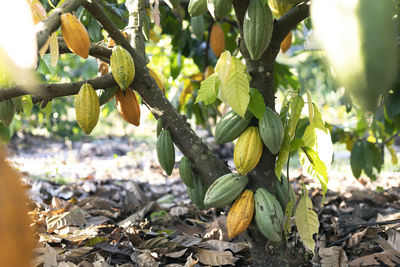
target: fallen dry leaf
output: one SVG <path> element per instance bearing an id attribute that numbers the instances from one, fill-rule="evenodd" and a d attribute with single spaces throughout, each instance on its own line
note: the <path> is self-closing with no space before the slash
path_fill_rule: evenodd
<path id="1" fill-rule="evenodd" d="M 368 255 L 358 258 L 350 262 L 349 265 L 350 267 L 371 266 L 378 266 L 381 264 L 376 260 L 378 260 L 382 262 L 387 266 L 393 267 L 400 263 L 400 256 L 397 252 L 388 250 L 385 251 Z"/>
<path id="2" fill-rule="evenodd" d="M 347 267 L 348 265 L 348 259 L 345 252 L 342 247 L 335 246 L 334 247 L 322 248 L 319 251 L 319 255 L 321 259 L 321 261 L 320 259 L 321 267 L 331 267 L 335 266 L 340 267 Z"/>
<path id="3" fill-rule="evenodd" d="M 203 249 L 197 249 L 195 254 L 194 257 L 199 259 L 199 261 L 203 264 L 212 266 L 225 265 L 230 264 L 231 266 L 234 262 L 234 259 L 233 254 L 229 251 L 214 251 Z"/>

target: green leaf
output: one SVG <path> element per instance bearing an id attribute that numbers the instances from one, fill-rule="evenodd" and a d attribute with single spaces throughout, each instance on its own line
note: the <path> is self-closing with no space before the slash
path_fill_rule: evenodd
<path id="1" fill-rule="evenodd" d="M 250 99 L 249 90 L 250 92 L 250 87 L 245 71 L 245 67 L 241 61 L 237 58 L 232 57 L 232 61 L 227 75 L 225 79 L 225 85 L 222 79 L 221 82 L 222 84 L 221 88 L 219 98 L 223 101 L 229 104 L 232 109 L 243 118 L 247 109 Z M 217 73 L 219 78 L 221 79 L 219 74 Z"/>
<path id="2" fill-rule="evenodd" d="M 354 143 L 351 153 L 350 161 L 351 165 L 352 172 L 354 176 L 354 177 L 359 178 L 361 175 L 362 170 L 364 165 L 365 165 L 365 160 L 363 156 L 363 146 L 361 141 L 356 141 L 358 142 Z"/>
<path id="3" fill-rule="evenodd" d="M 224 87 L 226 85 L 228 77 L 232 62 L 232 57 L 229 51 L 224 51 L 220 56 L 215 67 L 215 72 L 218 76 L 218 77 Z"/>
<path id="4" fill-rule="evenodd" d="M 323 197 L 327 191 L 328 175 L 327 168 L 324 162 L 319 158 L 318 153 L 314 150 L 308 147 L 302 147 L 304 148 L 299 149 L 299 157 L 301 165 L 308 175 L 314 179 L 316 179 L 316 178 L 320 181 L 322 189 Z M 322 204 L 324 200 L 323 198 L 322 202 Z"/>
<path id="5" fill-rule="evenodd" d="M 101 27 L 97 20 L 93 19 L 91 19 L 88 26 L 88 31 L 90 39 L 94 42 L 98 42 L 102 40 L 101 31 Z"/>
<path id="6" fill-rule="evenodd" d="M 361 141 L 357 141 L 353 146 L 350 159 L 351 167 L 354 177 L 359 178 L 361 175 L 362 171 L 373 180 L 377 179 L 374 171 L 374 167 L 379 173 L 383 164 L 383 161 L 381 153 L 379 149 L 375 143 L 371 143 L 365 140 Z"/>
<path id="7" fill-rule="evenodd" d="M 202 80 L 201 85 L 196 98 L 196 103 L 203 101 L 205 105 L 208 105 L 214 103 L 217 98 L 219 89 L 219 80 L 216 74 L 215 73 L 206 78 L 203 82 Z"/>
<path id="8" fill-rule="evenodd" d="M 263 118 L 266 106 L 262 95 L 259 91 L 253 88 L 250 88 L 250 101 L 248 107 L 249 111 L 258 119 L 260 120 Z"/>
<path id="9" fill-rule="evenodd" d="M 44 112 L 46 119 L 46 120 L 49 124 L 50 121 L 49 118 L 50 120 L 50 116 L 52 111 L 52 101 L 49 101 L 45 107 L 43 108 L 39 108 Z"/>
<path id="10" fill-rule="evenodd" d="M 0 144 L 7 143 L 11 140 L 10 129 L 4 125 L 4 124 L 0 122 Z"/>
<path id="11" fill-rule="evenodd" d="M 297 229 L 301 240 L 305 246 L 305 247 L 309 249 L 314 253 L 315 243 L 313 236 L 314 234 L 318 233 L 319 227 L 319 223 L 318 216 L 314 210 L 311 199 L 305 193 L 301 198 L 297 206 L 295 216 L 295 220 Z"/>
<path id="12" fill-rule="evenodd" d="M 305 144 L 303 140 L 299 138 L 296 138 L 292 140 L 290 144 L 290 152 L 296 151 L 300 148 L 305 146 Z"/>

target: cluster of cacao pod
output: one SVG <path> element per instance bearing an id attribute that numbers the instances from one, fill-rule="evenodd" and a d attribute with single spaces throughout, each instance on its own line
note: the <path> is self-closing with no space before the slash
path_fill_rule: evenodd
<path id="1" fill-rule="evenodd" d="M 261 157 L 264 145 L 274 155 L 279 152 L 283 138 L 283 126 L 280 118 L 271 108 L 267 107 L 264 113 L 263 118 L 258 121 L 258 126 L 249 126 L 254 116 L 247 110 L 243 119 L 236 112 L 232 110 L 226 113 L 217 124 L 215 131 L 215 143 L 220 144 L 230 142 L 238 138 L 234 152 L 234 163 L 238 172 L 224 175 L 215 181 L 208 189 L 204 198 L 204 205 L 207 207 L 214 207 L 219 208 L 234 202 L 229 211 L 227 218 L 227 227 L 229 236 L 232 238 L 246 230 L 250 224 L 254 215 L 255 221 L 261 233 L 271 241 L 278 242 L 282 237 L 283 210 L 285 210 L 288 200 L 294 197 L 294 191 L 288 188 L 292 188 L 289 184 L 288 180 L 282 183 L 276 182 L 276 188 L 278 199 L 264 188 L 259 188 L 254 192 L 245 188 L 248 182 L 247 173 L 254 169 Z"/>

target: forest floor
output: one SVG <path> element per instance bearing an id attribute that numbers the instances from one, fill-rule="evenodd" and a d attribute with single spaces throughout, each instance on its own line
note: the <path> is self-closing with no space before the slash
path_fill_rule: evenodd
<path id="1" fill-rule="evenodd" d="M 197 210 L 191 203 L 176 167 L 171 176 L 167 176 L 158 164 L 154 141 L 145 140 L 139 141 L 126 138 L 108 138 L 78 141 L 51 140 L 41 137 L 19 134 L 9 145 L 10 160 L 14 167 L 22 173 L 24 182 L 28 187 L 31 200 L 31 211 L 29 215 L 36 230 L 35 238 L 39 241 L 33 266 L 95 266 L 216 266 L 223 265 L 250 266 L 251 257 L 243 234 L 230 241 L 226 228 L 226 214 L 230 208 Z M 381 172 L 377 181 L 372 182 L 367 178 L 354 179 L 349 171 L 334 170 L 329 173 L 328 193 L 322 207 L 320 185 L 303 175 L 300 168 L 290 171 L 290 181 L 297 193 L 302 183 L 307 184 L 311 198 L 320 220 L 319 234 L 315 236 L 316 250 L 314 255 L 302 246 L 294 226 L 288 240 L 288 247 L 295 250 L 296 266 L 400 266 L 400 172 Z M 231 167 L 233 147 L 226 145 L 222 147 L 214 147 Z M 176 163 L 183 156 L 176 149 Z"/>

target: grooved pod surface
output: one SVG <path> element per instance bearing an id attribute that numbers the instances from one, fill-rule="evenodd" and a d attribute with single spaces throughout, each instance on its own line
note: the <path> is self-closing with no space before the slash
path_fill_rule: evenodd
<path id="1" fill-rule="evenodd" d="M 210 36 L 210 44 L 211 48 L 216 56 L 218 58 L 225 49 L 225 36 L 223 31 L 220 25 L 218 24 L 214 24 L 211 29 Z"/>
<path id="2" fill-rule="evenodd" d="M 217 144 L 221 144 L 233 141 L 244 131 L 249 124 L 253 116 L 248 110 L 245 114 L 245 118 L 244 119 L 234 111 L 231 110 L 224 115 L 218 123 L 215 130 L 215 141 Z"/>
<path id="3" fill-rule="evenodd" d="M 171 175 L 175 162 L 175 152 L 173 142 L 170 134 L 168 130 L 161 130 L 160 134 L 157 139 L 156 148 L 158 160 L 160 164 L 165 171 L 168 175 Z"/>
<path id="4" fill-rule="evenodd" d="M 268 5 L 264 5 L 261 0 L 250 0 L 249 3 L 248 8 L 245 14 L 243 24 L 243 30 L 244 40 L 249 53 L 252 60 L 258 60 L 264 52 L 268 47 L 272 36 L 273 26 L 273 20 L 271 11 Z"/>
<path id="5" fill-rule="evenodd" d="M 275 197 L 264 188 L 257 188 L 255 195 L 255 218 L 256 224 L 259 230 L 265 237 L 274 242 L 277 242 L 281 240 L 281 233 L 283 218 L 283 212 L 281 207 L 279 203 Z"/>
<path id="6" fill-rule="evenodd" d="M 111 57 L 110 58 L 110 65 L 112 72 L 113 77 L 120 87 L 123 90 L 127 89 L 130 85 L 134 79 L 135 75 L 135 67 L 133 59 L 127 50 L 118 45 L 113 48 Z"/>
<path id="7" fill-rule="evenodd" d="M 90 42 L 89 35 L 86 29 L 82 23 L 75 16 L 70 13 L 65 13 L 61 15 L 61 29 L 62 35 L 69 49 L 74 53 L 86 59 L 88 57 L 89 53 Z"/>
<path id="8" fill-rule="evenodd" d="M 239 138 L 236 144 L 234 152 L 234 163 L 238 172 L 242 174 L 246 174 L 252 170 L 256 166 L 259 161 L 262 154 L 263 144 L 257 127 L 252 126 L 247 128 L 242 134 Z"/>
<path id="9" fill-rule="evenodd" d="M 254 193 L 250 190 L 244 190 L 241 194 L 235 201 L 231 207 L 227 216 L 227 228 L 229 237 L 232 238 L 238 235 L 246 230 L 250 224 L 252 220 L 254 212 Z"/>
<path id="10" fill-rule="evenodd" d="M 266 107 L 263 118 L 259 122 L 259 132 L 263 142 L 270 151 L 274 155 L 278 153 L 281 147 L 282 141 L 283 141 L 284 133 L 282 122 L 279 117 L 270 107 Z"/>
<path id="11" fill-rule="evenodd" d="M 215 21 L 219 21 L 221 20 L 229 14 L 232 6 L 232 0 L 207 0 L 207 7 L 214 20 Z"/>
<path id="12" fill-rule="evenodd" d="M 207 12 L 207 0 L 190 0 L 188 7 L 188 11 L 191 17 L 195 17 Z"/>
<path id="13" fill-rule="evenodd" d="M 139 126 L 140 122 L 140 108 L 138 100 L 136 95 L 134 91 L 129 88 L 125 91 L 125 96 L 122 90 L 118 89 L 116 94 L 115 96 L 117 109 L 122 118 L 127 122 L 132 124 L 136 126 Z"/>
<path id="14" fill-rule="evenodd" d="M 179 172 L 182 180 L 187 187 L 194 188 L 193 176 L 194 176 L 191 166 L 191 164 L 188 158 L 184 156 L 181 160 L 180 163 L 179 168 Z"/>
<path id="15" fill-rule="evenodd" d="M 204 209 L 204 205 L 203 202 L 206 189 L 200 178 L 195 174 L 193 176 L 193 182 L 194 186 L 193 188 L 187 187 L 187 191 L 188 195 L 192 201 L 196 206 L 199 210 L 200 210 Z"/>
<path id="16" fill-rule="evenodd" d="M 214 207 L 219 208 L 228 205 L 234 201 L 244 189 L 248 182 L 248 178 L 246 175 L 242 176 L 237 173 L 229 173 L 222 176 L 215 181 L 207 190 L 206 194 L 204 198 L 204 205 L 210 207 Z"/>
<path id="17" fill-rule="evenodd" d="M 85 83 L 87 84 L 83 84 L 75 100 L 75 106 L 76 118 L 78 123 L 81 128 L 86 134 L 90 134 L 96 125 L 98 121 L 100 109 L 99 99 L 92 85 Z"/>

